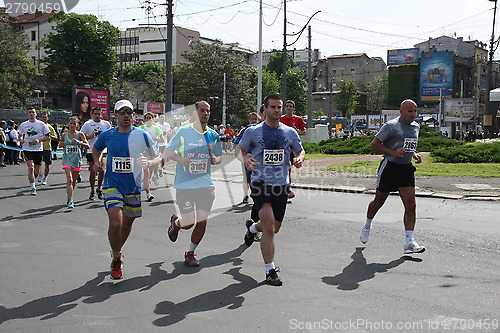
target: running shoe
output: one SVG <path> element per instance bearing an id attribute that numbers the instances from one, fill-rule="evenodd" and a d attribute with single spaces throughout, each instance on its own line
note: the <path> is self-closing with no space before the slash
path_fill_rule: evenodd
<path id="1" fill-rule="evenodd" d="M 288 194 L 288 199 L 293 199 L 295 197 L 295 193 L 294 192 L 290 190 Z"/>
<path id="2" fill-rule="evenodd" d="M 48 178 L 44 177 L 42 183 L 42 185 L 47 185 L 47 179 Z"/>
<path id="3" fill-rule="evenodd" d="M 189 251 L 185 252 L 185 262 L 188 266 L 195 267 L 199 266 L 200 262 L 195 258 L 195 254 L 194 251 Z"/>
<path id="4" fill-rule="evenodd" d="M 41 174 L 38 174 L 37 178 L 37 182 L 40 183 L 42 182 L 44 174 L 43 176 L 43 173 L 39 173 Z"/>
<path id="5" fill-rule="evenodd" d="M 248 219 L 245 223 L 245 228 L 246 226 L 247 231 L 244 237 L 244 241 L 247 246 L 251 246 L 253 244 L 254 240 L 255 233 L 250 232 L 250 228 L 254 222 L 252 219 Z"/>
<path id="6" fill-rule="evenodd" d="M 368 241 L 369 240 L 370 228 L 364 226 L 360 233 L 360 241 L 364 244 L 366 244 Z"/>
<path id="7" fill-rule="evenodd" d="M 242 203 L 247 204 L 249 203 L 249 196 L 247 195 L 246 194 L 243 198 Z"/>
<path id="8" fill-rule="evenodd" d="M 262 233 L 260 232 L 259 232 L 255 234 L 254 237 L 254 241 L 256 242 L 260 242 L 260 241 L 262 237 Z"/>
<path id="9" fill-rule="evenodd" d="M 98 199 L 103 200 L 103 194 L 101 190 L 96 190 L 96 191 L 98 198 Z"/>
<path id="10" fill-rule="evenodd" d="M 0 163 L 0 167 L 5 167 L 7 166 L 3 163 Z"/>
<path id="11" fill-rule="evenodd" d="M 36 196 L 37 194 L 36 188 L 32 188 L 31 191 L 31 195 L 32 195 Z"/>
<path id="12" fill-rule="evenodd" d="M 152 202 L 155 197 L 150 193 L 147 194 L 147 200 L 145 201 L 149 202 Z"/>
<path id="13" fill-rule="evenodd" d="M 89 196 L 89 200 L 93 200 L 91 201 L 95 200 L 95 193 L 93 192 L 91 192 Z"/>
<path id="14" fill-rule="evenodd" d="M 121 257 L 117 258 L 113 258 L 113 259 L 111 263 L 111 267 L 110 275 L 111 279 L 115 280 L 122 279 L 123 275 L 122 274 L 123 261 L 122 263 Z"/>
<path id="15" fill-rule="evenodd" d="M 279 273 L 279 269 L 277 266 L 275 269 L 271 269 L 266 275 L 266 282 L 268 285 L 277 286 L 282 286 L 282 282 L 277 273 L 278 271 Z"/>
<path id="16" fill-rule="evenodd" d="M 178 234 L 181 229 L 176 223 L 179 219 L 177 215 L 175 214 L 174 213 L 171 217 L 170 221 L 170 225 L 168 229 L 168 233 L 169 239 L 173 242 L 175 242 L 177 240 Z"/>
<path id="17" fill-rule="evenodd" d="M 69 209 L 73 209 L 74 207 L 74 202 L 72 201 L 68 201 L 67 204 L 67 208 Z"/>
<path id="18" fill-rule="evenodd" d="M 414 239 L 412 239 L 409 243 L 405 244 L 404 249 L 404 254 L 422 253 L 426 251 L 425 247 L 421 246 L 420 247 Z"/>

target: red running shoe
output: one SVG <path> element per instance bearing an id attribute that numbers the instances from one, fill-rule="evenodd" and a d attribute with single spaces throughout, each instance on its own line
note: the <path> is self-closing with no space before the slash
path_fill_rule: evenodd
<path id="1" fill-rule="evenodd" d="M 181 227 L 177 226 L 176 223 L 179 219 L 177 215 L 175 214 L 174 213 L 171 217 L 170 221 L 170 225 L 168 229 L 168 233 L 169 239 L 173 242 L 175 242 L 177 240 L 178 234 L 181 229 Z"/>
<path id="2" fill-rule="evenodd" d="M 121 259 L 121 257 L 117 258 L 114 258 L 111 263 L 111 270 L 110 275 L 111 279 L 115 280 L 122 279 L 122 269 L 123 263 Z"/>
<path id="3" fill-rule="evenodd" d="M 185 262 L 188 266 L 195 267 L 199 266 L 200 261 L 196 259 L 195 256 L 194 251 L 187 251 L 189 252 L 185 252 Z"/>

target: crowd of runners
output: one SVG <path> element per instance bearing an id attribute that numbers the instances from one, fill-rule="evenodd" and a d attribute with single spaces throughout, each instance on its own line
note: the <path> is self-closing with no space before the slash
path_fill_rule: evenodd
<path id="1" fill-rule="evenodd" d="M 48 122 L 48 114 L 43 112 L 37 120 L 37 112 L 33 107 L 27 110 L 28 120 L 19 125 L 17 132 L 20 149 L 7 145 L 6 133 L 10 133 L 5 121 L 0 121 L 0 164 L 4 163 L 5 152 L 21 150 L 26 162 L 30 195 L 37 195 L 36 186 L 47 184 L 53 157 L 53 141 L 62 149 L 62 167 L 66 175 L 67 209 L 75 209 L 74 196 L 75 185 L 80 176 L 85 156 L 89 167 L 90 200 L 102 199 L 108 218 L 108 236 L 112 259 L 110 274 L 112 279 L 122 279 L 122 250 L 131 232 L 134 220 L 142 216 L 142 191 L 146 193 L 145 200 L 149 202 L 155 200 L 150 185 L 162 177 L 168 160 L 175 164 L 174 182 L 176 209 L 171 216 L 168 229 L 169 241 L 176 242 L 181 230 L 193 229 L 184 252 L 184 263 L 193 267 L 201 265 L 195 253 L 204 236 L 215 197 L 215 186 L 211 176 L 212 166 L 222 163 L 223 151 L 234 152 L 236 158 L 242 162 L 243 186 L 243 203 L 253 202 L 251 214 L 244 223 L 244 242 L 248 247 L 258 240 L 264 262 L 266 282 L 274 286 L 282 285 L 275 262 L 275 234 L 279 232 L 285 219 L 287 204 L 295 195 L 291 188 L 291 167 L 301 168 L 306 157 L 300 138 L 308 133 L 303 119 L 294 115 L 295 102 L 286 100 L 284 115 L 281 96 L 276 94 L 266 96 L 259 112 L 248 114 L 248 125 L 236 133 L 227 125 L 216 130 L 208 126 L 211 113 L 210 103 L 198 100 L 187 121 L 173 128 L 165 119 L 165 114 L 145 113 L 142 124 L 138 123 L 133 104 L 127 100 L 119 100 L 114 107 L 115 127 L 102 118 L 102 111 L 98 107 L 91 109 L 91 118 L 85 122 L 77 115 L 70 117 L 62 133 L 58 133 Z M 416 218 L 415 183 L 413 160 L 417 163 L 422 162 L 417 150 L 419 126 L 415 121 L 418 106 L 411 100 L 404 100 L 401 105 L 399 117 L 384 124 L 371 143 L 371 147 L 384 155 L 378 171 L 376 195 L 368 206 L 366 219 L 359 236 L 361 243 L 368 243 L 374 217 L 391 192 L 398 191 L 405 209 L 403 221 L 405 231 L 404 254 L 423 253 L 425 248 L 417 244 L 413 236 Z"/>

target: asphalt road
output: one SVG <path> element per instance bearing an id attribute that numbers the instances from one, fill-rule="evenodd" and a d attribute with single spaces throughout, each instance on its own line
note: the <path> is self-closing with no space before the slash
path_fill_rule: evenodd
<path id="1" fill-rule="evenodd" d="M 176 243 L 171 243 L 167 236 L 168 219 L 174 210 L 172 190 L 161 186 L 154 190 L 155 202 L 144 203 L 144 217 L 136 221 L 130 238 L 124 248 L 124 279 L 116 282 L 109 279 L 109 248 L 107 240 L 107 216 L 99 201 L 87 201 L 88 183 L 77 184 L 74 211 L 65 208 L 65 178 L 57 160 L 47 186 L 40 186 L 36 197 L 30 195 L 24 166 L 0 169 L 2 184 L 0 191 L 0 332 L 283 332 L 296 331 L 381 332 L 392 331 L 415 332 L 500 332 L 500 281 L 498 259 L 500 249 L 497 202 L 418 198 L 416 240 L 428 250 L 421 255 L 403 256 L 402 204 L 397 197 L 391 197 L 374 221 L 370 242 L 365 246 L 359 242 L 358 236 L 371 195 L 296 189 L 297 196 L 288 207 L 283 227 L 277 237 L 276 264 L 281 267 L 282 288 L 264 285 L 264 267 L 257 242 L 248 249 L 243 243 L 244 221 L 249 215 L 250 206 L 241 205 L 241 183 L 216 181 L 216 201 L 205 238 L 196 251 L 202 264 L 197 268 L 187 267 L 183 262 L 183 253 L 187 248 L 190 232 L 182 231 Z M 216 170 L 213 177 L 218 178 L 237 171 L 228 167 Z"/>

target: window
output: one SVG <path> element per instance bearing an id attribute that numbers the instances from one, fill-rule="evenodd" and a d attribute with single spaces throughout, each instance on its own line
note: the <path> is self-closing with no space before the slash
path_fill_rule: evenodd
<path id="1" fill-rule="evenodd" d="M 31 31 L 31 41 L 35 41 L 36 39 L 36 31 Z"/>

